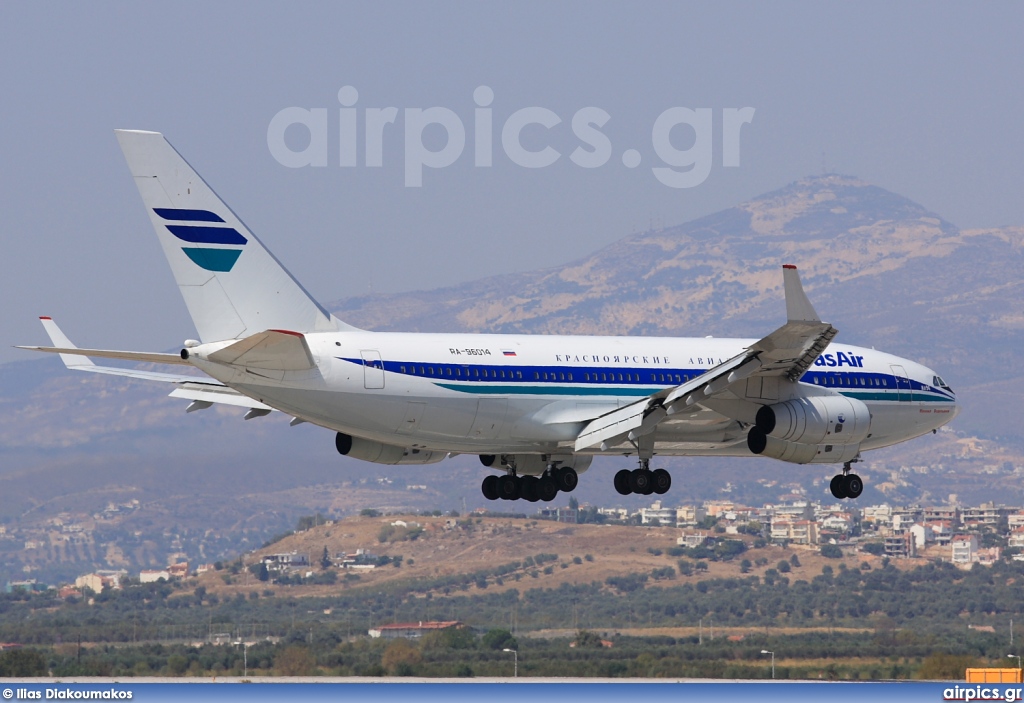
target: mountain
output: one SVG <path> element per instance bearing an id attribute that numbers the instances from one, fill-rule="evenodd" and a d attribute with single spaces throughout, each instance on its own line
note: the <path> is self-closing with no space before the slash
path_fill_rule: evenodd
<path id="1" fill-rule="evenodd" d="M 853 178 L 833 174 L 801 180 L 729 209 L 683 224 L 634 234 L 574 262 L 523 273 L 495 276 L 436 290 L 346 298 L 328 305 L 340 318 L 367 329 L 386 330 L 717 336 L 761 336 L 781 324 L 784 310 L 780 264 L 797 263 L 809 295 L 820 315 L 839 329 L 839 339 L 916 359 L 937 369 L 956 390 L 964 409 L 950 431 L 868 455 L 859 472 L 869 481 L 861 502 L 944 502 L 954 492 L 964 501 L 1024 502 L 1024 444 L 1015 402 L 1024 397 L 1024 374 L 1017 362 L 1024 335 L 1024 227 L 965 231 L 906 198 Z M 206 528 L 229 536 L 242 525 L 255 530 L 250 542 L 293 524 L 296 516 L 318 510 L 345 515 L 369 506 L 420 510 L 479 506 L 479 466 L 471 456 L 423 467 L 382 467 L 338 457 L 328 432 L 305 424 L 292 429 L 276 415 L 243 423 L 238 409 L 212 409 L 186 415 L 183 402 L 166 398 L 168 387 L 114 377 L 66 372 L 56 358 L 0 365 L 0 525 L 27 525 L 63 512 L 93 512 L 129 494 L 146 508 L 125 519 L 135 532 Z M 796 491 L 825 498 L 831 467 L 797 467 L 776 462 L 693 458 L 664 462 L 679 472 L 670 498 L 682 503 L 720 496 L 754 503 Z M 637 506 L 641 499 L 614 494 L 608 474 L 623 461 L 608 458 L 581 481 L 579 500 Z"/>
<path id="2" fill-rule="evenodd" d="M 906 198 L 847 176 L 827 175 L 802 180 L 735 207 L 684 224 L 632 235 L 573 263 L 531 272 L 490 277 L 439 290 L 343 299 L 329 305 L 340 318 L 367 329 L 417 331 L 475 331 L 582 334 L 761 336 L 783 321 L 782 263 L 798 264 L 806 290 L 819 313 L 841 331 L 838 339 L 916 359 L 939 370 L 962 396 L 969 410 L 957 425 L 989 437 L 1016 438 L 1021 422 L 1004 410 L 1007 395 L 1024 396 L 1024 373 L 1015 362 L 1024 327 L 1024 227 L 964 231 Z"/>

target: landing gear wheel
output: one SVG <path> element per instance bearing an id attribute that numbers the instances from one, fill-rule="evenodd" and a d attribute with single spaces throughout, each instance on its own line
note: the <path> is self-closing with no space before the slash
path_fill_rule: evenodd
<path id="1" fill-rule="evenodd" d="M 617 472 L 614 477 L 613 482 L 616 491 L 621 495 L 630 495 L 632 492 L 630 485 L 631 470 L 624 469 Z"/>
<path id="2" fill-rule="evenodd" d="M 538 479 L 537 492 L 539 499 L 545 502 L 550 502 L 557 496 L 558 488 L 553 478 L 549 476 L 543 476 Z"/>
<path id="3" fill-rule="evenodd" d="M 672 479 L 668 471 L 664 469 L 657 469 L 652 472 L 651 479 L 651 483 L 654 493 L 661 495 L 667 493 L 671 486 Z"/>
<path id="4" fill-rule="evenodd" d="M 844 475 L 839 474 L 833 477 L 829 487 L 832 494 L 835 498 L 841 500 L 847 498 L 847 489 Z"/>
<path id="5" fill-rule="evenodd" d="M 521 498 L 529 502 L 537 502 L 539 499 L 539 482 L 537 478 L 532 476 L 524 476 L 519 479 L 519 492 Z"/>
<path id="6" fill-rule="evenodd" d="M 553 472 L 553 477 L 558 489 L 563 492 L 571 492 L 577 487 L 579 479 L 578 474 L 572 467 L 563 466 Z"/>
<path id="7" fill-rule="evenodd" d="M 508 475 L 498 477 L 497 482 L 498 497 L 504 500 L 516 500 L 520 497 L 519 492 L 519 482 L 516 476 Z"/>
<path id="8" fill-rule="evenodd" d="M 642 469 L 635 469 L 630 474 L 630 487 L 633 493 L 644 495 L 650 495 L 653 491 L 651 471 Z"/>
<path id="9" fill-rule="evenodd" d="M 860 477 L 855 474 L 848 474 L 844 477 L 844 487 L 846 495 L 849 499 L 855 499 L 859 497 L 863 490 L 863 483 Z"/>
<path id="10" fill-rule="evenodd" d="M 484 497 L 490 501 L 496 500 L 499 496 L 497 486 L 499 477 L 495 475 L 488 475 L 482 480 L 481 490 Z"/>

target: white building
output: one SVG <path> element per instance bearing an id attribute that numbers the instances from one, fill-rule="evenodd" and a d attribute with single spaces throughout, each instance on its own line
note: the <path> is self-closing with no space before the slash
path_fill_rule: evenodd
<path id="1" fill-rule="evenodd" d="M 663 507 L 660 501 L 655 501 L 650 508 L 642 508 L 640 512 L 642 524 L 656 524 L 666 526 L 676 526 L 677 520 L 677 508 L 671 508 Z"/>
<path id="2" fill-rule="evenodd" d="M 971 564 L 975 559 L 975 555 L 978 549 L 978 544 L 976 535 L 957 535 L 953 537 L 951 544 L 951 561 L 955 564 Z"/>
<path id="3" fill-rule="evenodd" d="M 162 569 L 160 570 L 144 570 L 140 572 L 139 579 L 140 583 L 151 583 L 159 581 L 162 577 L 166 581 L 171 581 L 171 573 L 166 569 Z"/>
<path id="4" fill-rule="evenodd" d="M 930 525 L 913 524 L 908 531 L 913 539 L 917 549 L 924 549 L 927 543 L 935 540 L 934 533 Z"/>

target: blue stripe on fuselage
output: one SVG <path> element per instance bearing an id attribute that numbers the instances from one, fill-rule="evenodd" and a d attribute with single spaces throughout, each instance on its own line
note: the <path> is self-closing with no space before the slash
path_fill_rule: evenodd
<path id="1" fill-rule="evenodd" d="M 398 375 L 413 376 L 426 379 L 445 389 L 475 394 L 604 395 L 648 395 L 667 387 L 672 387 L 703 374 L 708 369 L 604 367 L 519 365 L 514 363 L 484 364 L 383 361 L 383 370 Z M 841 371 L 831 372 L 818 370 L 805 372 L 800 382 L 830 389 L 852 397 L 875 401 L 955 402 L 955 397 L 945 391 L 920 382 L 882 373 Z M 367 365 L 362 358 L 335 357 L 359 366 Z"/>

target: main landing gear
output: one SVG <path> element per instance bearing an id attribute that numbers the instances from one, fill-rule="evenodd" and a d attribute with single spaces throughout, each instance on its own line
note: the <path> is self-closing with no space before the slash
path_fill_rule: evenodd
<path id="1" fill-rule="evenodd" d="M 843 466 L 843 472 L 833 477 L 830 483 L 830 491 L 835 498 L 840 500 L 846 498 L 855 499 L 859 497 L 863 490 L 863 481 L 857 474 L 851 473 L 853 462 L 846 462 Z"/>
<path id="2" fill-rule="evenodd" d="M 656 494 L 661 495 L 666 493 L 671 488 L 671 475 L 664 469 L 649 470 L 649 459 L 641 459 L 639 468 L 633 470 L 623 469 L 616 473 L 614 477 L 614 486 L 617 492 L 622 495 L 637 494 L 645 495 Z"/>
<path id="3" fill-rule="evenodd" d="M 489 475 L 484 478 L 481 487 L 482 495 L 489 500 L 517 500 L 521 499 L 531 502 L 543 501 L 550 502 L 561 492 L 572 492 L 578 484 L 578 474 L 574 468 L 567 466 L 558 466 L 551 464 L 541 476 L 518 476 L 514 467 L 507 467 L 506 475 Z"/>

